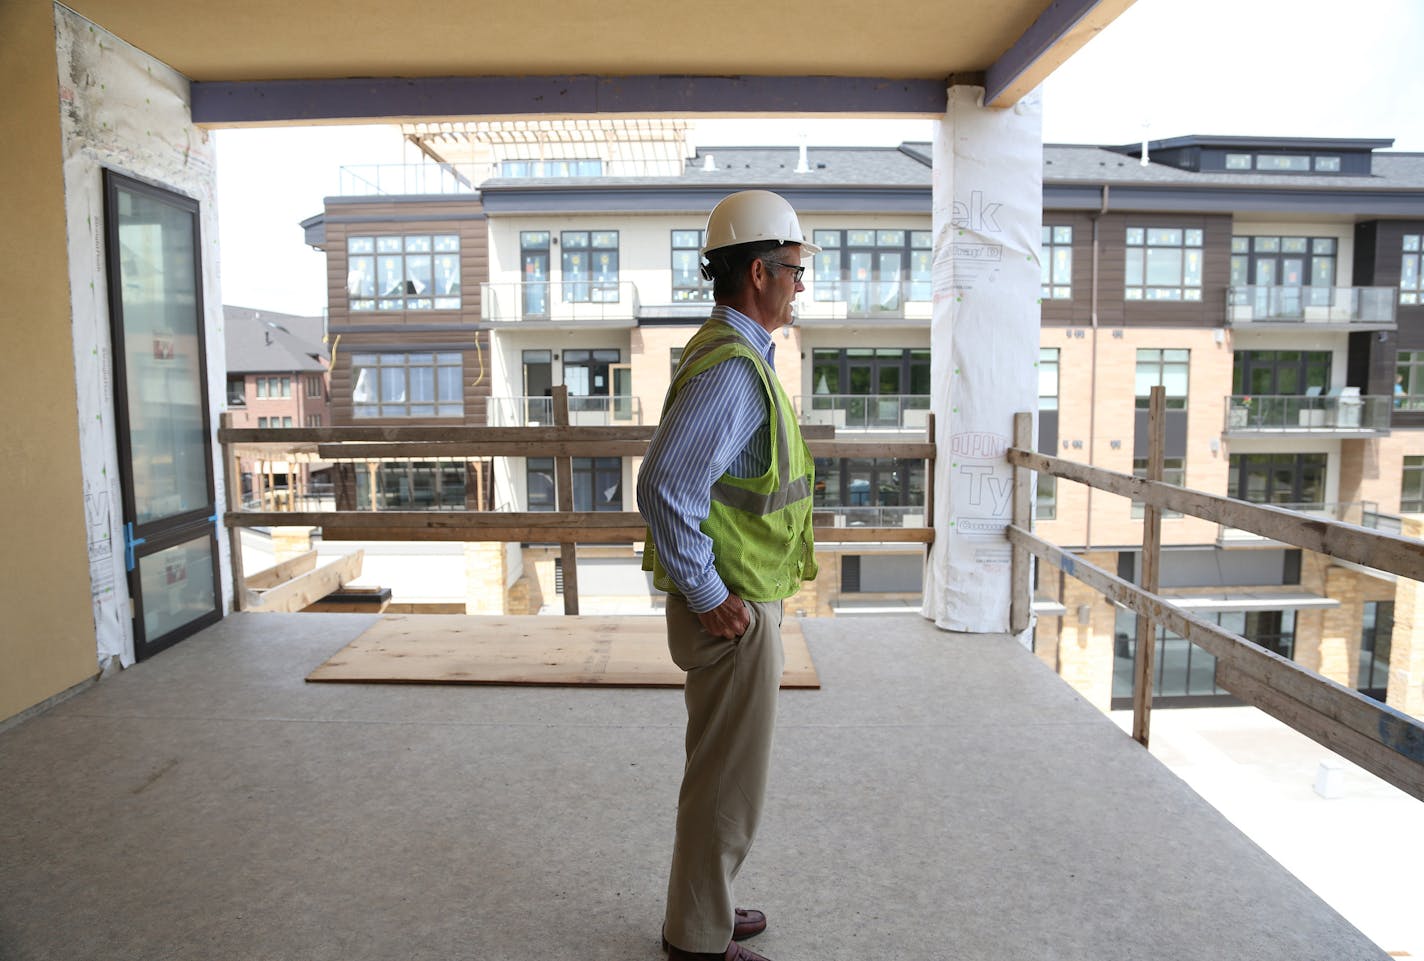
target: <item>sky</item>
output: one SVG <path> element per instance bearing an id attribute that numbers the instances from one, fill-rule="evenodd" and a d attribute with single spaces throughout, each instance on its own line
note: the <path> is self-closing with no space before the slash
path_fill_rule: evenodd
<path id="1" fill-rule="evenodd" d="M 1424 152 L 1424 71 L 1418 67 L 1419 48 L 1424 47 L 1424 0 L 1139 0 L 1055 72 L 1042 87 L 1044 142 L 1117 144 L 1198 134 L 1395 139 L 1394 149 Z M 226 304 L 301 315 L 319 315 L 325 307 L 325 256 L 305 245 L 299 221 L 321 212 L 323 197 L 339 193 L 341 166 L 416 163 L 420 157 L 402 143 L 398 128 L 386 126 L 326 126 L 217 131 L 221 293 Z M 803 132 L 811 145 L 898 145 L 901 141 L 933 138 L 929 120 L 698 120 L 693 139 L 698 146 L 796 144 Z"/>

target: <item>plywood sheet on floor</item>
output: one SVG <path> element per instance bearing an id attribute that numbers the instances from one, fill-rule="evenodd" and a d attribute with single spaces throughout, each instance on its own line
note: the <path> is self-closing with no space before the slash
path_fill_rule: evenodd
<path id="1" fill-rule="evenodd" d="M 495 616 L 422 614 L 418 615 L 388 615 L 310 674 L 307 681 L 327 682 L 489 684 L 576 686 L 638 686 L 681 687 L 684 676 L 668 654 L 664 619 L 660 616 Z M 797 619 L 787 618 L 782 633 L 786 658 L 782 688 L 819 688 L 819 681 Z"/>

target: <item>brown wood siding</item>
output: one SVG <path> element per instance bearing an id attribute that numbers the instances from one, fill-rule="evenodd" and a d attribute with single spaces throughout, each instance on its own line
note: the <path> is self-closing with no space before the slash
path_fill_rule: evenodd
<path id="1" fill-rule="evenodd" d="M 1183 214 L 1164 215 L 1110 214 L 1100 217 L 1099 326 L 1170 327 L 1224 327 L 1226 296 L 1230 275 L 1230 248 L 1233 219 L 1228 215 Z M 1203 230 L 1203 275 L 1202 298 L 1201 302 L 1158 302 L 1126 301 L 1125 293 L 1126 230 L 1129 226 L 1199 228 Z"/>
<path id="2" fill-rule="evenodd" d="M 1374 268 L 1372 274 L 1373 286 L 1399 286 L 1403 256 L 1402 239 L 1405 234 L 1424 233 L 1424 221 L 1385 221 L 1376 223 Z M 1424 304 L 1418 305 L 1397 305 L 1397 319 L 1398 325 L 1397 350 L 1424 350 Z"/>
<path id="3" fill-rule="evenodd" d="M 474 329 L 481 323 L 481 285 L 489 280 L 488 225 L 478 198 L 461 197 L 426 201 L 399 201 L 363 204 L 331 204 L 326 208 L 327 224 L 328 328 L 342 335 L 331 379 L 331 423 L 338 425 L 389 425 L 450 424 L 450 418 L 353 418 L 351 362 L 353 352 L 397 353 L 438 350 L 459 351 L 463 356 L 463 425 L 484 426 L 490 389 L 490 333 Z M 456 233 L 460 236 L 461 304 L 460 310 L 387 311 L 350 311 L 347 296 L 347 239 L 352 236 L 390 236 L 424 233 Z M 430 329 L 448 325 L 450 330 Z"/>
<path id="4" fill-rule="evenodd" d="M 1044 299 L 1041 304 L 1041 323 L 1045 326 L 1083 326 L 1091 324 L 1092 296 L 1092 236 L 1093 216 L 1089 213 L 1044 211 L 1043 226 L 1072 226 L 1073 232 L 1072 300 Z"/>

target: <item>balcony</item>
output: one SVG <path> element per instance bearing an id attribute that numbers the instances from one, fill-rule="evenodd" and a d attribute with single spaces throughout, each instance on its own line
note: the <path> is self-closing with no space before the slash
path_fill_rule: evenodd
<path id="1" fill-rule="evenodd" d="M 481 320 L 487 323 L 522 323 L 557 324 L 564 327 L 597 326 L 633 327 L 641 311 L 637 286 L 631 282 L 570 281 L 564 282 L 482 283 Z"/>
<path id="2" fill-rule="evenodd" d="M 338 197 L 409 195 L 475 195 L 480 183 L 492 175 L 493 164 L 428 163 L 341 166 L 339 173 Z"/>
<path id="3" fill-rule="evenodd" d="M 922 434 L 928 427 L 930 408 L 930 395 L 813 394 L 798 396 L 792 400 L 800 424 L 832 426 L 838 431 L 914 432 Z"/>
<path id="4" fill-rule="evenodd" d="M 817 281 L 808 275 L 807 289 L 795 302 L 797 319 L 806 322 L 832 322 L 857 320 L 910 321 L 927 324 L 931 318 L 932 294 L 930 281 Z"/>
<path id="5" fill-rule="evenodd" d="M 568 401 L 571 426 L 641 425 L 642 421 L 641 401 L 638 397 L 620 396 L 571 396 Z M 547 426 L 555 423 L 553 397 L 494 397 L 487 400 L 487 427 L 516 427 Z"/>
<path id="6" fill-rule="evenodd" d="M 1396 312 L 1397 289 L 1389 287 L 1241 286 L 1228 288 L 1227 325 L 1236 328 L 1262 329 L 1304 324 L 1314 329 L 1334 329 L 1356 331 L 1392 330 L 1397 329 Z"/>
<path id="7" fill-rule="evenodd" d="M 1231 395 L 1225 401 L 1225 433 L 1232 437 L 1278 437 L 1283 435 L 1356 438 L 1389 434 L 1393 398 L 1386 396 L 1361 396 L 1356 388 L 1344 388 L 1341 393 L 1322 396 L 1308 395 Z"/>
<path id="8" fill-rule="evenodd" d="M 5 957 L 255 959 L 656 958 L 683 733 L 680 689 L 302 683 L 308 673 L 379 620 L 375 614 L 234 614 L 170 650 L 0 734 L 6 776 L 0 818 L 8 827 L 0 912 Z M 1137 957 L 1329 961 L 1385 955 L 1169 770 L 1008 636 L 945 633 L 915 614 L 801 621 L 822 688 L 782 692 L 768 816 L 739 885 L 740 901 L 766 908 L 773 922 L 754 947 L 774 959 L 822 958 L 1098 961 L 1122 957 L 1129 932 Z"/>

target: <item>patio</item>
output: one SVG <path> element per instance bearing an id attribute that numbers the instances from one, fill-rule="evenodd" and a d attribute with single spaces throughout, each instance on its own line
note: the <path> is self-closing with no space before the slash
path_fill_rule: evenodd
<path id="1" fill-rule="evenodd" d="M 190 959 L 655 959 L 682 739 L 682 698 L 677 690 L 402 686 L 305 684 L 306 674 L 374 622 L 364 614 L 240 614 L 0 734 L 0 851 L 0 958 L 171 958 Z M 823 689 L 784 692 L 767 819 L 739 886 L 739 901 L 766 909 L 772 925 L 752 946 L 776 961 L 840 958 L 1101 961 L 1150 959 L 1356 959 L 1385 955 L 1030 654 L 1004 636 L 945 634 L 914 614 L 803 621 Z"/>

